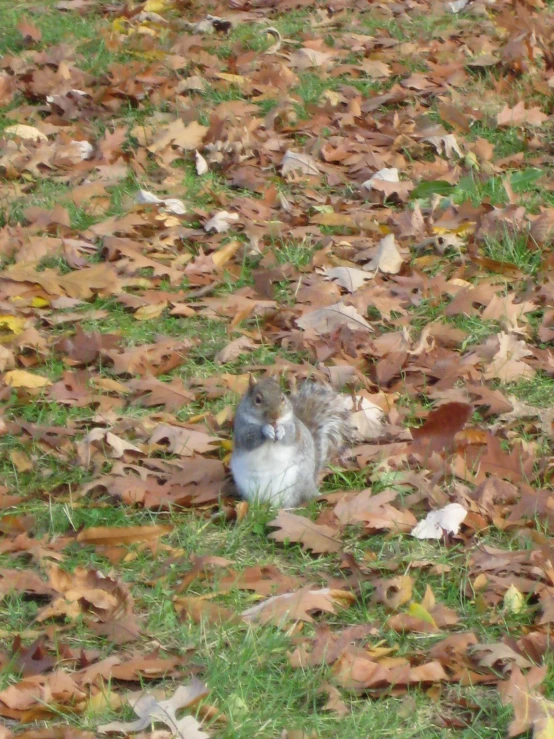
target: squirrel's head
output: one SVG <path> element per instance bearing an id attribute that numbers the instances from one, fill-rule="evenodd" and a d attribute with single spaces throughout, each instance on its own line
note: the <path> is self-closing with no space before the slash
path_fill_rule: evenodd
<path id="1" fill-rule="evenodd" d="M 270 378 L 262 380 L 258 382 L 251 376 L 246 397 L 248 401 L 249 410 L 253 416 L 261 422 L 266 423 L 276 423 L 285 419 L 292 411 L 290 402 L 281 389 L 279 383 L 274 379 Z"/>

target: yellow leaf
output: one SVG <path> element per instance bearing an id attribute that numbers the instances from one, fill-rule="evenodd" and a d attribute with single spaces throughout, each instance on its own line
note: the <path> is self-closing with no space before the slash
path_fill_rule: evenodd
<path id="1" fill-rule="evenodd" d="M 214 75 L 218 78 L 228 82 L 232 84 L 241 85 L 245 83 L 247 79 L 243 76 L 234 74 L 226 73 L 221 72 Z"/>
<path id="2" fill-rule="evenodd" d="M 154 37 L 158 37 L 158 32 L 153 28 L 146 24 L 142 24 L 136 29 L 138 33 L 142 35 L 146 35 Z"/>
<path id="3" fill-rule="evenodd" d="M 473 587 L 476 591 L 484 589 L 487 585 L 489 581 L 487 576 L 483 573 L 480 573 L 475 579 L 473 583 Z"/>
<path id="4" fill-rule="evenodd" d="M 212 254 L 212 258 L 214 263 L 217 267 L 220 267 L 228 261 L 238 250 L 242 246 L 241 242 L 233 240 L 216 251 Z"/>
<path id="5" fill-rule="evenodd" d="M 21 388 L 32 389 L 44 387 L 52 384 L 48 378 L 28 372 L 24 370 L 12 370 L 4 374 L 4 382 L 9 386 L 15 388 Z"/>
<path id="6" fill-rule="evenodd" d="M 436 627 L 436 624 L 431 614 L 421 604 L 413 603 L 409 607 L 408 611 L 410 615 L 432 625 Z"/>
<path id="7" fill-rule="evenodd" d="M 142 307 L 137 310 L 134 314 L 135 319 L 142 321 L 151 320 L 157 318 L 159 318 L 168 305 L 167 301 L 151 305 L 147 305 Z"/>
<path id="8" fill-rule="evenodd" d="M 512 583 L 504 595 L 504 607 L 509 611 L 516 614 L 521 612 L 524 608 L 525 602 L 523 594 Z"/>
<path id="9" fill-rule="evenodd" d="M 31 304 L 32 308 L 42 308 L 46 307 L 50 305 L 49 301 L 39 296 L 37 296 L 32 299 Z"/>
<path id="10" fill-rule="evenodd" d="M 435 234 L 439 235 L 450 234 L 466 234 L 472 233 L 475 229 L 475 223 L 465 223 L 453 229 L 450 229 L 438 226 L 433 226 L 432 230 Z"/>
<path id="11" fill-rule="evenodd" d="M 26 320 L 24 318 L 11 315 L 6 315 L 2 314 L 4 315 L 0 315 L 0 330 L 5 328 L 15 334 L 18 334 L 22 332 L 25 326 Z"/>
<path id="12" fill-rule="evenodd" d="M 143 12 L 149 12 L 161 14 L 165 11 L 169 10 L 173 5 L 172 1 L 164 0 L 147 0 L 143 8 Z"/>
<path id="13" fill-rule="evenodd" d="M 25 472 L 30 470 L 33 468 L 33 464 L 31 460 L 24 452 L 20 450 L 15 449 L 10 452 L 10 458 L 13 464 L 19 472 Z"/>
<path id="14" fill-rule="evenodd" d="M 103 714 L 107 709 L 114 710 L 114 711 L 123 706 L 126 705 L 127 701 L 123 696 L 112 692 L 105 687 L 102 691 L 97 693 L 91 697 L 88 706 L 88 710 L 93 714 Z"/>
<path id="15" fill-rule="evenodd" d="M 115 18 L 112 23 L 112 31 L 119 34 L 128 34 L 128 28 L 125 22 L 122 18 Z"/>
<path id="16" fill-rule="evenodd" d="M 97 389 L 107 392 L 112 392 L 120 394 L 127 394 L 131 392 L 129 388 L 122 383 L 112 379 L 113 378 L 93 378 L 92 383 Z"/>
<path id="17" fill-rule="evenodd" d="M 220 443 L 221 448 L 231 451 L 233 448 L 233 442 L 230 440 L 222 440 Z"/>

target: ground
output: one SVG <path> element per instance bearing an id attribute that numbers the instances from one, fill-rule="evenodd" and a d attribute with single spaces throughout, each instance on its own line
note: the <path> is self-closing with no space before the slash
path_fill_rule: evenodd
<path id="1" fill-rule="evenodd" d="M 551 736 L 553 583 L 550 551 L 553 393 L 552 114 L 554 11 L 551 2 L 301 2 L 203 3 L 163 0 L 111 4 L 94 0 L 48 0 L 0 7 L 0 465 L 0 737 L 94 737 L 111 721 L 133 721 L 139 696 L 170 700 L 183 685 L 187 720 L 163 728 L 180 737 L 457 737 Z M 359 436 L 349 459 L 326 470 L 319 499 L 290 513 L 236 500 L 228 477 L 233 411 L 251 375 L 277 375 L 286 389 L 310 376 L 352 397 Z M 410 534 L 418 520 L 454 501 L 467 512 L 459 532 L 422 540 Z"/>

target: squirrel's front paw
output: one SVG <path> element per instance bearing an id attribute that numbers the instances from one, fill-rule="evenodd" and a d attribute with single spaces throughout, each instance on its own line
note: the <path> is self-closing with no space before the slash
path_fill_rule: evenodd
<path id="1" fill-rule="evenodd" d="M 273 441 L 275 441 L 276 437 L 276 431 L 272 424 L 267 424 L 262 427 L 262 434 L 267 438 Z"/>
<path id="2" fill-rule="evenodd" d="M 275 429 L 275 438 L 278 442 L 279 441 L 283 439 L 285 435 L 285 427 L 282 425 L 277 425 Z"/>

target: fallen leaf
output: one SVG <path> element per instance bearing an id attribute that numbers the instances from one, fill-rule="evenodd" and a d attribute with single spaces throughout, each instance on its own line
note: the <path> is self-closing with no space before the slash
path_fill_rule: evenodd
<path id="1" fill-rule="evenodd" d="M 4 381 L 6 385 L 15 388 L 35 389 L 47 387 L 52 384 L 49 379 L 40 375 L 31 373 L 24 370 L 10 370 L 4 374 Z"/>
<path id="2" fill-rule="evenodd" d="M 206 232 L 215 231 L 218 233 L 224 233 L 230 229 L 233 223 L 239 221 L 239 217 L 238 213 L 231 213 L 224 210 L 217 213 L 204 224 L 204 229 Z"/>
<path id="3" fill-rule="evenodd" d="M 379 243 L 376 255 L 373 258 L 367 265 L 367 269 L 372 270 L 378 270 L 387 274 L 398 274 L 404 261 L 398 250 L 395 238 L 393 234 L 387 234 Z"/>
<path id="4" fill-rule="evenodd" d="M 201 724 L 193 717 L 188 715 L 178 719 L 177 712 L 194 705 L 208 694 L 208 690 L 204 684 L 195 679 L 185 686 L 179 686 L 171 698 L 160 701 L 153 695 L 148 694 L 141 696 L 133 706 L 133 710 L 139 718 L 134 721 L 123 722 L 115 721 L 97 727 L 101 734 L 120 733 L 127 734 L 145 730 L 157 723 L 165 725 L 169 730 L 169 736 L 181 739 L 209 739 L 209 734 L 201 730 Z"/>
<path id="5" fill-rule="evenodd" d="M 174 529 L 171 525 L 152 525 L 148 526 L 101 527 L 91 527 L 81 530 L 77 536 L 77 541 L 82 543 L 100 545 L 117 546 L 123 544 L 130 544 L 138 542 L 151 541 L 169 533 Z"/>
<path id="6" fill-rule="evenodd" d="M 450 533 L 456 535 L 462 522 L 465 520 L 468 512 L 464 507 L 456 503 L 452 503 L 440 509 L 429 512 L 426 518 L 418 523 L 412 530 L 411 535 L 419 539 L 441 539 L 445 534 Z"/>
<path id="7" fill-rule="evenodd" d="M 242 612 L 242 616 L 245 621 L 255 623 L 272 623 L 278 626 L 283 626 L 291 621 L 301 621 L 312 622 L 311 612 L 319 612 L 336 613 L 336 606 L 343 608 L 352 604 L 356 598 L 351 594 L 345 591 L 326 588 L 313 591 L 309 585 L 296 592 L 275 596 Z"/>
<path id="8" fill-rule="evenodd" d="M 289 542 L 300 543 L 304 549 L 312 551 L 317 554 L 340 551 L 342 547 L 341 541 L 337 538 L 338 530 L 328 526 L 315 524 L 307 518 L 293 514 L 285 510 L 281 510 L 275 519 L 267 525 L 281 529 L 269 534 L 269 538 L 281 542 Z"/>
<path id="9" fill-rule="evenodd" d="M 321 309 L 306 313 L 300 318 L 296 320 L 299 327 L 305 330 L 312 329 L 321 334 L 328 334 L 332 333 L 341 327 L 346 326 L 354 330 L 360 330 L 369 332 L 373 331 L 370 325 L 358 312 L 354 307 L 348 306 L 341 302 L 339 302 Z"/>

